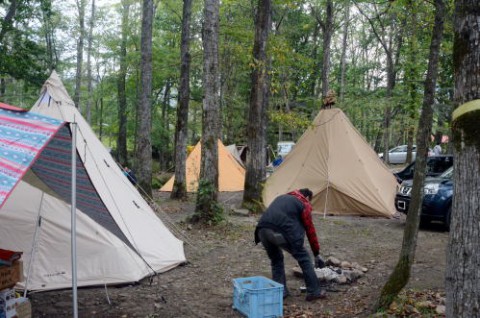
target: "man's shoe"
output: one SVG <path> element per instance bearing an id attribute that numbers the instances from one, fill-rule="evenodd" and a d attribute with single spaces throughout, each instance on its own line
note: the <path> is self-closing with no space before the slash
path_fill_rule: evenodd
<path id="1" fill-rule="evenodd" d="M 326 297 L 326 291 L 323 289 L 322 289 L 319 294 L 310 294 L 306 296 L 305 300 L 309 302 L 312 301 L 314 301 L 318 299 L 325 299 Z"/>

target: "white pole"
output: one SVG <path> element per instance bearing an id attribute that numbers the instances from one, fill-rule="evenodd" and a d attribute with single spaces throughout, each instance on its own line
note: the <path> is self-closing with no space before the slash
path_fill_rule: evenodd
<path id="1" fill-rule="evenodd" d="M 70 125 L 72 132 L 72 157 L 71 164 L 72 168 L 71 179 L 72 186 L 71 193 L 71 243 L 72 265 L 72 285 L 73 307 L 73 317 L 76 318 L 78 317 L 77 287 L 77 273 L 76 250 L 76 143 L 77 125 L 75 121 Z"/>
<path id="2" fill-rule="evenodd" d="M 41 222 L 42 218 L 41 213 L 43 206 L 45 192 L 42 192 L 39 209 L 38 210 L 38 215 L 36 221 L 35 230 L 33 238 L 32 246 L 30 256 L 30 258 L 27 271 L 27 278 L 26 278 L 24 290 L 23 297 L 27 296 L 28 285 L 31 275 L 31 273 L 32 265 L 34 261 L 37 244 L 38 234 L 39 231 L 41 226 Z"/>

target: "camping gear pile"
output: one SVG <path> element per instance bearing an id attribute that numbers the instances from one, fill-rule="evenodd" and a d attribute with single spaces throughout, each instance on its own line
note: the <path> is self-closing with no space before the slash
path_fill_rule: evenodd
<path id="1" fill-rule="evenodd" d="M 14 317 L 19 318 L 31 318 L 31 305 L 28 298 L 22 297 L 18 294 L 16 294 L 13 288 L 17 282 L 23 280 L 23 264 L 21 258 L 22 252 L 17 252 L 8 250 L 0 249 L 0 318 L 10 318 Z"/>
<path id="2" fill-rule="evenodd" d="M 334 257 L 330 256 L 325 263 L 326 266 L 322 268 L 315 268 L 315 272 L 320 282 L 324 284 L 329 284 L 333 283 L 340 284 L 350 284 L 356 281 L 360 278 L 363 277 L 368 270 L 367 268 L 362 266 L 355 262 L 351 263 L 347 261 L 341 261 Z M 303 277 L 302 271 L 300 267 L 294 267 L 293 272 L 296 277 Z"/>

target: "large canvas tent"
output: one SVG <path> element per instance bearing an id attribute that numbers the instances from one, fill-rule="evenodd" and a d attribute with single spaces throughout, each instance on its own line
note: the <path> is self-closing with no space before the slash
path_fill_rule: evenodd
<path id="1" fill-rule="evenodd" d="M 310 188 L 314 194 L 312 202 L 315 211 L 333 215 L 353 215 L 390 217 L 395 213 L 394 200 L 396 189 L 396 181 L 393 175 L 378 157 L 377 155 L 340 109 L 322 109 L 314 120 L 312 126 L 305 132 L 277 170 L 267 179 L 263 194 L 263 198 L 266 205 L 270 204 L 275 197 L 297 188 Z"/>
<path id="2" fill-rule="evenodd" d="M 135 282 L 147 276 L 169 270 L 185 261 L 183 243 L 172 234 L 125 176 L 120 168 L 75 107 L 57 74 L 54 71 L 43 87 L 41 96 L 30 112 L 14 126 L 4 117 L 0 124 L 0 135 L 4 145 L 17 147 L 21 152 L 25 150 L 34 151 L 33 158 L 24 171 L 18 173 L 19 181 L 9 190 L 3 191 L 5 199 L 0 209 L 0 243 L 2 248 L 23 252 L 25 281 L 20 283 L 18 287 L 26 287 L 30 290 L 46 290 L 72 287 L 72 282 L 70 237 L 71 233 L 70 179 L 71 171 L 70 165 L 72 144 L 70 128 L 77 130 L 77 178 L 76 223 L 77 285 L 82 286 Z M 29 140 L 18 138 L 11 144 L 6 138 L 9 132 L 22 135 L 22 131 L 37 126 L 29 120 L 33 113 L 56 118 L 60 126 L 45 143 L 35 148 L 15 145 L 24 143 L 28 146 Z M 3 151 L 0 155 L 2 172 L 8 172 L 4 165 L 10 162 Z"/>
<path id="3" fill-rule="evenodd" d="M 218 140 L 218 165 L 219 175 L 218 177 L 219 191 L 226 192 L 243 191 L 245 178 L 245 170 L 238 162 L 220 140 Z M 186 163 L 186 180 L 187 192 L 196 192 L 198 188 L 198 183 L 200 174 L 201 158 L 201 144 L 199 141 L 187 158 Z M 160 191 L 173 191 L 174 175 L 161 187 Z"/>

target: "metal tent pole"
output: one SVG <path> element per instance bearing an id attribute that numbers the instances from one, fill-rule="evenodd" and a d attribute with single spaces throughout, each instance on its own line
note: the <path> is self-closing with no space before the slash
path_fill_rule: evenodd
<path id="1" fill-rule="evenodd" d="M 72 133 L 72 157 L 71 162 L 72 166 L 71 179 L 72 186 L 71 191 L 71 243 L 72 265 L 72 281 L 73 315 L 74 318 L 78 318 L 78 312 L 77 289 L 77 273 L 76 250 L 76 149 L 77 127 L 75 120 L 70 125 Z"/>

